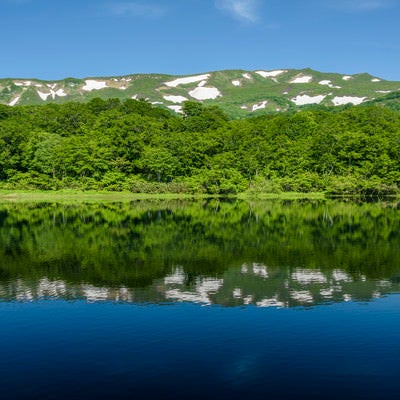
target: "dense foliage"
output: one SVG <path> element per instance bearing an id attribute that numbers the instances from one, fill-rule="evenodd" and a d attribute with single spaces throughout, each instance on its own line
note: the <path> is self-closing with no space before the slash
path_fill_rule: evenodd
<path id="1" fill-rule="evenodd" d="M 301 191 L 327 191 L 331 193 L 392 193 L 399 191 L 400 177 L 400 112 L 381 107 L 350 107 L 335 111 L 326 111 L 316 108 L 290 114 L 280 114 L 230 121 L 218 107 L 192 102 L 185 102 L 181 117 L 143 101 L 114 99 L 108 100 L 94 99 L 87 103 L 50 104 L 43 106 L 0 107 L 0 185 L 4 188 L 23 188 L 56 189 L 67 188 L 121 190 L 137 192 L 196 192 L 229 194 L 248 190 L 256 192 Z"/>

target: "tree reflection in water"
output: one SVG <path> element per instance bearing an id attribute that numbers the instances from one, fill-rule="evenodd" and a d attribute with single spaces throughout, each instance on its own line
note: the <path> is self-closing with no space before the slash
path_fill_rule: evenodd
<path id="1" fill-rule="evenodd" d="M 0 296 L 3 301 L 29 301 L 47 298 L 82 299 L 89 301 L 117 301 L 137 303 L 168 303 L 180 301 L 229 306 L 286 307 L 311 305 L 354 300 L 367 301 L 400 290 L 400 216 L 395 203 L 361 203 L 337 201 L 270 201 L 258 202 L 209 200 L 202 202 L 144 202 L 70 205 L 60 204 L 4 204 L 0 206 Z"/>

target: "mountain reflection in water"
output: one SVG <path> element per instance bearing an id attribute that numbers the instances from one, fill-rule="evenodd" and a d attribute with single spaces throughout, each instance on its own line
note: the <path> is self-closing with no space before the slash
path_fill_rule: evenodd
<path id="1" fill-rule="evenodd" d="M 88 283 L 72 284 L 62 280 L 52 280 L 42 278 L 35 282 L 25 281 L 21 278 L 5 283 L 0 283 L 0 299 L 7 300 L 30 301 L 48 299 L 82 299 L 89 302 L 108 301 L 135 303 L 148 302 L 152 303 L 183 302 L 199 303 L 205 305 L 216 304 L 226 306 L 236 306 L 253 305 L 259 307 L 283 307 L 306 306 L 330 302 L 353 301 L 367 301 L 395 292 L 400 292 L 400 284 L 386 279 L 368 281 L 364 274 L 355 279 L 344 271 L 337 269 L 324 273 L 319 270 L 296 268 L 294 270 L 281 268 L 268 268 L 263 265 L 254 263 L 251 265 L 245 264 L 240 268 L 230 268 L 220 278 L 210 277 L 197 277 L 192 284 L 187 284 L 188 276 L 182 267 L 177 267 L 174 272 L 161 279 L 157 279 L 149 286 L 142 288 L 96 286 Z"/>
<path id="2" fill-rule="evenodd" d="M 395 203 L 350 203 L 334 201 L 311 202 L 307 201 L 227 202 L 213 200 L 205 202 L 145 202 L 73 205 L 51 204 L 4 204 L 0 206 L 0 300 L 5 301 L 32 301 L 44 299 L 83 299 L 89 302 L 106 301 L 136 303 L 162 303 L 189 302 L 207 305 L 273 307 L 294 307 L 346 301 L 368 301 L 400 290 L 400 215 Z"/>

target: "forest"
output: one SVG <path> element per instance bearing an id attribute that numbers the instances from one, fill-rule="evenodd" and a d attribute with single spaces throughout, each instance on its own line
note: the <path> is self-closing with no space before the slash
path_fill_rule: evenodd
<path id="1" fill-rule="evenodd" d="M 0 106 L 0 189 L 25 189 L 57 190 L 64 189 L 126 191 L 138 193 L 201 193 L 227 195 L 239 193 L 324 192 L 331 194 L 397 194 L 400 190 L 400 112 L 379 106 L 349 106 L 328 110 L 321 107 L 311 107 L 299 112 L 266 115 L 237 120 L 230 120 L 220 108 L 190 101 L 183 103 L 183 115 L 178 115 L 152 105 L 144 100 L 104 100 L 97 98 L 85 103 L 76 102 L 35 106 Z"/>

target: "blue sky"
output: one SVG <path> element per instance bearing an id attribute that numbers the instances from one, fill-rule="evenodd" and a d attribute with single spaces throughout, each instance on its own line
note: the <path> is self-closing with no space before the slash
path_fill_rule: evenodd
<path id="1" fill-rule="evenodd" d="M 271 69 L 308 67 L 322 71 L 349 74 L 365 72 L 387 79 L 400 80 L 400 0 L 120 0 L 0 0 L 0 26 L 1 48 L 0 77 L 16 77 L 48 79 L 60 79 L 68 76 L 81 77 L 118 75 L 141 73 L 191 74 L 223 69 Z"/>

